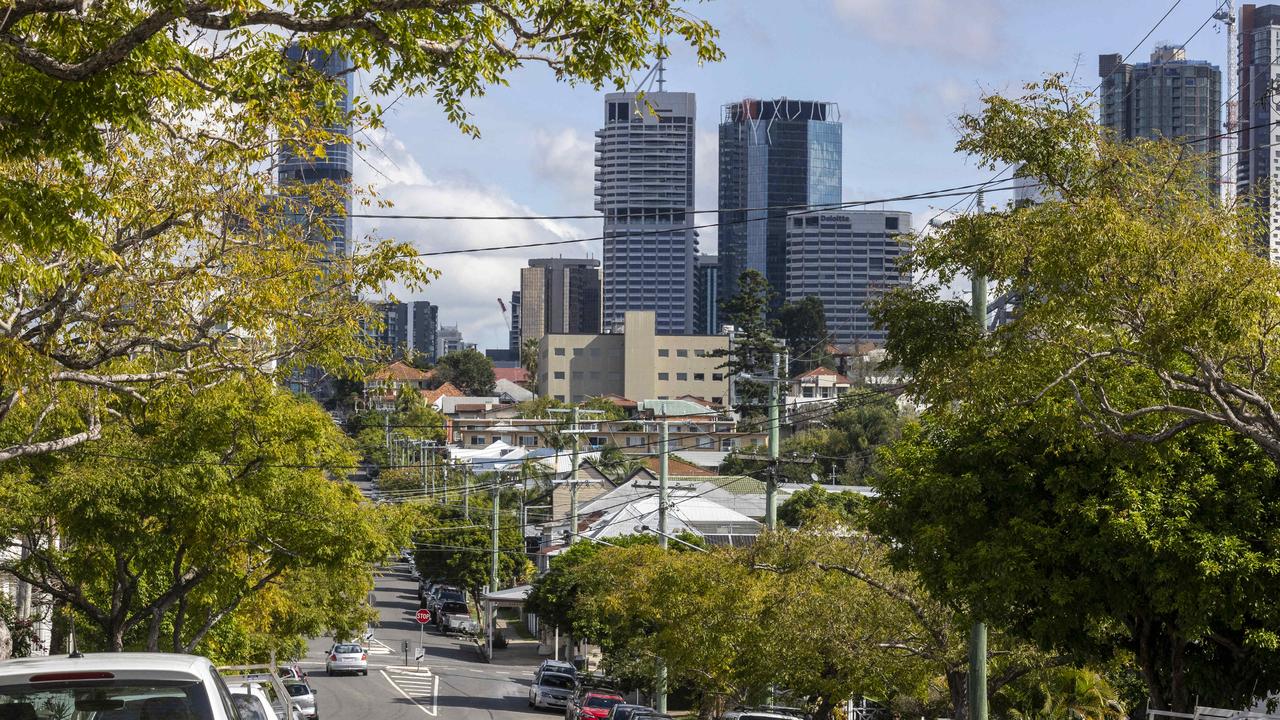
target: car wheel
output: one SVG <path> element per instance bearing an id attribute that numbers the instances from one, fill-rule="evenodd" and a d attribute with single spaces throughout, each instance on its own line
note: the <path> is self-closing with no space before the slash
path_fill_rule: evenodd
<path id="1" fill-rule="evenodd" d="M 368 670 L 366 669 L 364 670 L 363 670 L 361 674 L 364 676 L 367 676 L 368 674 Z"/>

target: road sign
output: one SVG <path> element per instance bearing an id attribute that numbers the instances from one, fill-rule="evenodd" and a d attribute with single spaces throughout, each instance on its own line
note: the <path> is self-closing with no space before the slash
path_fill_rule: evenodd
<path id="1" fill-rule="evenodd" d="M 431 614 L 429 610 L 425 609 L 419 609 L 415 614 L 415 618 L 419 624 L 428 624 L 431 620 Z"/>
<path id="2" fill-rule="evenodd" d="M 425 658 L 426 652 L 426 647 L 418 647 L 416 651 L 416 655 L 415 659 L 420 661 Z"/>

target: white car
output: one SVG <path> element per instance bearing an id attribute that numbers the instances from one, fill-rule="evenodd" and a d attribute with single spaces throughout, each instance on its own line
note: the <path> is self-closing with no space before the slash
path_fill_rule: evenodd
<path id="1" fill-rule="evenodd" d="M 326 657 L 326 671 L 328 675 L 335 675 L 341 673 L 350 673 L 368 676 L 367 652 L 360 645 L 352 643 L 335 643 L 329 651 Z"/>
<path id="2" fill-rule="evenodd" d="M 528 701 L 529 706 L 540 709 L 545 708 L 565 708 L 574 692 L 576 685 L 575 678 L 569 674 L 544 670 L 536 673 L 533 682 L 530 687 Z"/>
<path id="3" fill-rule="evenodd" d="M 239 720 L 234 702 L 225 682 L 209 659 L 192 655 L 157 653 L 94 653 L 85 655 L 24 658 L 0 662 L 0 707 L 6 708 L 4 717 L 25 720 L 42 720 L 59 717 L 97 717 L 188 718 L 192 720 Z"/>

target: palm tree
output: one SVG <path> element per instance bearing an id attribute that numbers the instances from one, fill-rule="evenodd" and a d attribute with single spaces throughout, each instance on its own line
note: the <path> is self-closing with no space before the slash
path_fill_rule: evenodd
<path id="1" fill-rule="evenodd" d="M 538 370 L 541 339 L 534 337 L 523 339 L 520 349 L 520 361 L 523 368 L 528 372 L 531 381 L 536 383 Z"/>

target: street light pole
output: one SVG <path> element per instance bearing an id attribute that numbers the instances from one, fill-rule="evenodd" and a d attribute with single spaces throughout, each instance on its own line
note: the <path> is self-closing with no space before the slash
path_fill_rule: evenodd
<path id="1" fill-rule="evenodd" d="M 579 526 L 578 488 L 577 484 L 578 466 L 580 460 L 578 438 L 580 409 L 575 405 L 572 409 L 572 446 L 571 467 L 569 476 L 570 492 L 570 545 L 575 542 Z"/>
<path id="2" fill-rule="evenodd" d="M 500 485 L 495 481 L 492 492 L 491 539 L 490 593 L 496 593 L 499 588 L 499 522 L 500 500 Z M 492 662 L 493 654 L 493 645 L 495 626 L 495 615 L 493 601 L 489 600 L 486 604 L 486 624 L 488 632 L 488 657 Z"/>
<path id="3" fill-rule="evenodd" d="M 667 540 L 668 520 L 668 504 L 669 451 L 668 447 L 669 441 L 669 426 L 668 421 L 663 419 L 660 426 L 658 510 L 658 524 L 659 544 L 665 550 L 668 546 Z"/>

